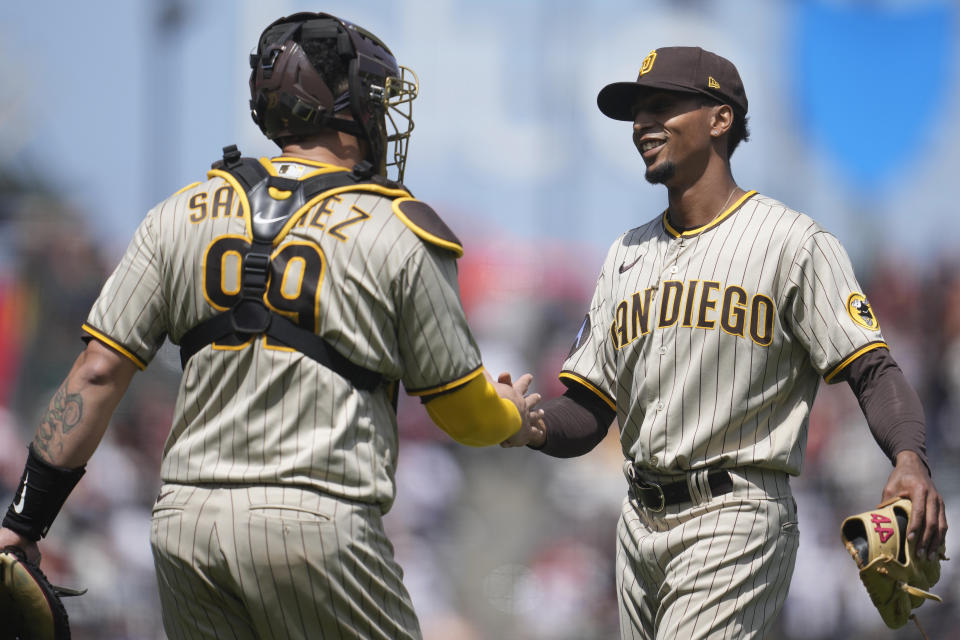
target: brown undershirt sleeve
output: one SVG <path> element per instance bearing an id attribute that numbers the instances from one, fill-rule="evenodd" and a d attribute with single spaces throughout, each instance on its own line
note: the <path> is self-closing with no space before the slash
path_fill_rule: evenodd
<path id="1" fill-rule="evenodd" d="M 546 428 L 546 442 L 539 450 L 551 456 L 566 458 L 580 456 L 592 450 L 605 436 L 616 415 L 614 410 L 608 406 L 593 393 L 572 383 L 564 395 L 547 401 L 542 406 Z"/>
<path id="2" fill-rule="evenodd" d="M 841 379 L 846 380 L 857 398 L 873 436 L 885 454 L 895 463 L 896 455 L 902 451 L 914 451 L 929 469 L 926 451 L 925 419 L 919 397 L 907 380 L 887 349 L 879 348 L 870 351 L 856 359 L 840 373 Z"/>

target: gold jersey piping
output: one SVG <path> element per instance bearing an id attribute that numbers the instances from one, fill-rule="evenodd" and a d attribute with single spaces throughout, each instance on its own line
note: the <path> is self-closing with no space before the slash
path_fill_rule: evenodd
<path id="1" fill-rule="evenodd" d="M 669 222 L 668 211 L 665 211 L 662 215 L 662 220 L 665 230 L 671 235 L 675 237 L 688 237 L 697 235 L 719 224 L 733 213 L 748 199 L 758 192 L 755 190 L 749 190 L 723 212 L 705 225 L 684 231 L 680 231 L 674 228 Z"/>

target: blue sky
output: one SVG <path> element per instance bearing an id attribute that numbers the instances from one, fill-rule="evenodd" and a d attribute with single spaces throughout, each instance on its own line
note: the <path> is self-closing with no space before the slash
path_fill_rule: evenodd
<path id="1" fill-rule="evenodd" d="M 652 218 L 666 204 L 663 189 L 647 185 L 626 124 L 604 119 L 595 108 L 595 93 L 607 82 L 632 78 L 649 49 L 668 44 L 699 44 L 734 60 L 750 96 L 752 139 L 734 155 L 734 175 L 744 187 L 758 189 L 816 217 L 857 253 L 883 242 L 911 255 L 956 244 L 949 193 L 960 135 L 945 125 L 957 106 L 955 5 L 940 1 L 858 3 L 852 1 L 604 2 L 541 1 L 472 3 L 454 0 L 368 1 L 327 3 L 322 8 L 377 32 L 421 79 L 407 181 L 414 193 L 434 205 L 461 235 L 508 235 L 583 243 L 597 266 L 604 249 L 622 231 Z M 5 8 L 0 53 L 4 58 L 1 131 L 3 160 L 43 173 L 89 217 L 93 230 L 114 251 L 120 251 L 149 205 L 202 176 L 224 144 L 236 143 L 251 156 L 274 152 L 248 117 L 246 57 L 262 27 L 277 16 L 318 6 L 301 2 L 186 1 L 178 27 L 161 34 L 153 17 L 162 2 L 15 3 Z"/>

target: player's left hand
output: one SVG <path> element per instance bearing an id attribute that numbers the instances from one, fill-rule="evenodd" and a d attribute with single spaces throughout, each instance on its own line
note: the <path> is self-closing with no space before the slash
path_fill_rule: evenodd
<path id="1" fill-rule="evenodd" d="M 907 534 L 908 539 L 916 540 L 917 555 L 921 558 L 932 557 L 944 543 L 947 529 L 944 501 L 935 486 L 925 466 L 917 454 L 909 451 L 901 451 L 896 458 L 896 465 L 883 490 L 882 501 L 903 497 L 912 500 L 912 514 Z"/>

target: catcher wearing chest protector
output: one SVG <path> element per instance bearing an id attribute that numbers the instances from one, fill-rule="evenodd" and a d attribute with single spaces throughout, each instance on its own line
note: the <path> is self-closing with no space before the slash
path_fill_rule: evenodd
<path id="1" fill-rule="evenodd" d="M 183 376 L 161 465 L 162 487 L 153 509 L 151 537 L 165 631 L 170 640 L 286 638 L 420 639 L 419 622 L 381 519 L 394 500 L 398 444 L 396 403 L 399 386 L 422 400 L 431 419 L 457 442 L 472 446 L 527 442 L 539 425 L 533 421 L 538 394 L 525 395 L 531 376 L 508 385 L 496 381 L 486 372 L 459 297 L 456 262 L 464 248 L 438 215 L 401 184 L 417 83 L 379 38 L 354 24 L 324 13 L 298 13 L 275 21 L 264 30 L 250 59 L 251 110 L 259 129 L 282 150 L 278 157 L 253 159 L 228 146 L 203 181 L 187 186 L 149 211 L 83 325 L 87 345 L 51 402 L 28 452 L 25 470 L 0 530 L 0 563 L 4 629 L 23 619 L 20 635 L 63 640 L 70 632 L 57 598 L 65 592 L 49 586 L 36 568 L 38 546 L 90 459 L 134 373 L 148 365 L 167 337 L 180 347 Z M 35 636 L 26 623 L 32 617 L 49 622 Z M 22 585 L 29 593 L 15 601 L 10 594 Z"/>

